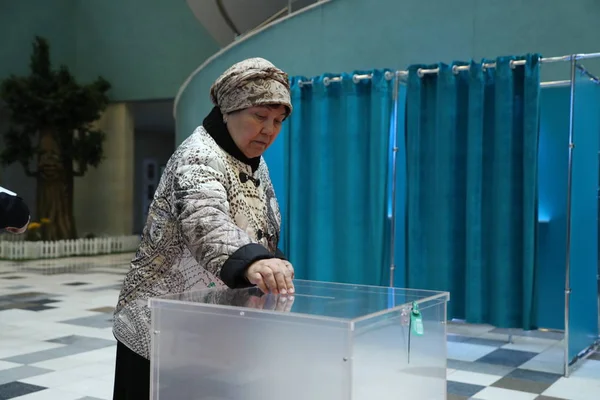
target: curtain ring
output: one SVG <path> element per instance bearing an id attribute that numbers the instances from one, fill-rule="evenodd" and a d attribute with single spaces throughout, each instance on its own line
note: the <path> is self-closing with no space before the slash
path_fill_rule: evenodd
<path id="1" fill-rule="evenodd" d="M 390 80 L 391 80 L 395 77 L 395 73 L 390 71 L 386 71 L 384 75 L 385 79 L 389 81 Z"/>
<path id="2" fill-rule="evenodd" d="M 509 65 L 511 69 L 515 69 L 516 65 L 515 66 L 514 60 L 510 60 Z"/>
<path id="3" fill-rule="evenodd" d="M 456 75 L 459 73 L 458 67 L 457 65 L 453 65 L 452 68 L 452 72 L 455 76 Z"/>
<path id="4" fill-rule="evenodd" d="M 323 84 L 326 86 L 328 86 L 330 83 L 330 79 L 329 77 L 325 77 L 323 80 Z"/>
<path id="5" fill-rule="evenodd" d="M 420 68 L 417 70 L 417 74 L 419 78 L 423 78 L 424 75 L 422 71 L 422 68 Z"/>
<path id="6" fill-rule="evenodd" d="M 360 80 L 357 75 L 358 74 L 354 74 L 352 80 L 354 84 L 358 84 L 360 81 Z"/>

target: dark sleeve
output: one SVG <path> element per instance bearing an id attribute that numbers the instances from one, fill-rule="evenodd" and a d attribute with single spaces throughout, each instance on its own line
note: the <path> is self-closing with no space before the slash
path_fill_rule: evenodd
<path id="1" fill-rule="evenodd" d="M 286 256 L 285 255 L 279 248 L 276 249 L 275 258 L 276 258 L 288 261 Z"/>
<path id="2" fill-rule="evenodd" d="M 202 164 L 191 156 L 192 160 L 183 160 L 175 173 L 174 182 L 175 212 L 180 224 L 183 239 L 191 253 L 199 263 L 215 276 L 220 277 L 229 288 L 236 288 L 253 286 L 245 278 L 245 271 L 255 261 L 274 257 L 266 248 L 253 242 L 246 232 L 237 226 L 230 216 L 226 190 L 222 182 L 225 179 L 222 174 L 210 166 L 209 160 Z"/>
<path id="3" fill-rule="evenodd" d="M 223 265 L 221 270 L 220 277 L 227 286 L 231 288 L 240 288 L 253 286 L 245 277 L 245 273 L 248 267 L 253 263 L 260 260 L 265 259 L 275 258 L 266 248 L 259 244 L 251 243 L 240 248 L 231 255 Z"/>
<path id="4" fill-rule="evenodd" d="M 29 220 L 30 214 L 29 209 L 21 197 L 15 196 L 2 192 L 0 195 L 0 229 L 4 229 L 8 227 L 17 228 L 21 228 L 25 226 Z"/>

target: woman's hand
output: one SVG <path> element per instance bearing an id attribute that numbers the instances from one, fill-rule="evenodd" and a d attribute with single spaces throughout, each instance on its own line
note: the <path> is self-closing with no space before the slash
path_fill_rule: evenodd
<path id="1" fill-rule="evenodd" d="M 292 308 L 294 301 L 294 296 L 279 296 L 264 294 L 261 296 L 251 296 L 246 303 L 246 307 L 251 308 L 274 311 L 285 312 L 290 312 Z"/>
<path id="2" fill-rule="evenodd" d="M 26 231 L 30 221 L 30 217 L 27 222 L 24 226 L 20 228 L 14 227 L 7 227 L 5 228 L 6 230 L 7 231 L 14 234 L 21 234 L 25 232 Z"/>
<path id="3" fill-rule="evenodd" d="M 294 294 L 295 290 L 293 285 L 294 271 L 292 264 L 284 260 L 274 258 L 257 261 L 250 265 L 246 273 L 246 279 L 251 283 L 259 287 L 264 293 L 283 294 Z"/>

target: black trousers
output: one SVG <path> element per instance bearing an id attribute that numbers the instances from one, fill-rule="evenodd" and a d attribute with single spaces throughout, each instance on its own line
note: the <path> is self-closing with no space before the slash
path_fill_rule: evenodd
<path id="1" fill-rule="evenodd" d="M 117 340 L 116 361 L 113 400 L 150 400 L 150 361 L 134 352 Z"/>

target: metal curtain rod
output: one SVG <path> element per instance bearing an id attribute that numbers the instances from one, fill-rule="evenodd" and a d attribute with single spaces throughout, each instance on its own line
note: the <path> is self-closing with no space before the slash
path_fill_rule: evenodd
<path id="1" fill-rule="evenodd" d="M 352 78 L 354 83 L 358 83 L 363 80 L 367 80 L 372 78 L 372 74 L 354 74 Z M 337 77 L 325 77 L 323 80 L 323 84 L 327 87 L 330 83 L 337 82 L 341 82 L 343 79 L 341 75 Z M 386 71 L 384 76 L 387 81 L 392 80 L 396 76 L 398 76 L 399 71 L 394 72 Z M 300 81 L 299 86 L 301 87 L 305 85 L 313 85 L 313 79 L 305 81 Z"/>
<path id="2" fill-rule="evenodd" d="M 600 57 L 600 53 L 590 53 L 588 54 L 577 54 L 554 57 L 541 58 L 540 63 L 550 63 L 588 59 Z M 402 77 L 408 77 L 408 71 L 404 70 L 399 70 L 394 73 L 389 71 L 385 73 L 385 80 L 392 80 L 395 76 Z M 418 69 L 418 75 L 422 77 L 428 74 L 436 74 L 439 72 L 439 68 L 435 68 L 431 69 Z M 371 79 L 373 75 L 369 74 L 362 74 L 364 75 L 355 74 L 352 79 L 355 84 L 362 80 Z M 323 82 L 325 86 L 329 85 L 330 83 L 342 81 L 342 76 L 329 78 L 329 77 L 324 78 Z M 452 71 L 456 74 L 461 71 L 465 71 L 469 70 L 469 64 L 464 66 L 454 66 Z M 526 64 L 526 60 L 515 60 L 510 63 L 512 69 L 513 67 Z M 483 68 L 495 68 L 496 63 L 487 63 L 483 64 Z M 303 81 L 298 84 L 301 86 L 313 84 L 313 79 L 307 81 Z M 595 77 L 591 76 L 593 81 Z"/>

